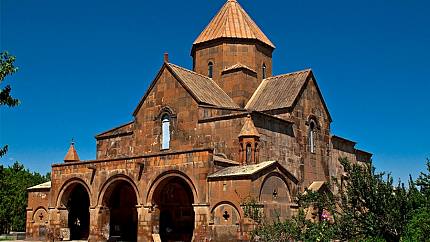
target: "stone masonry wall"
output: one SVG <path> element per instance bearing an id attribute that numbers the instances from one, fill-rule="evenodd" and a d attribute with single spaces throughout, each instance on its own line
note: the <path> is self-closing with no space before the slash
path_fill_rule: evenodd
<path id="1" fill-rule="evenodd" d="M 49 193 L 49 189 L 44 189 L 40 190 L 34 190 L 28 192 L 28 203 L 26 211 L 26 237 L 31 239 L 38 240 L 45 237 L 47 233 L 48 225 L 48 213 Z"/>

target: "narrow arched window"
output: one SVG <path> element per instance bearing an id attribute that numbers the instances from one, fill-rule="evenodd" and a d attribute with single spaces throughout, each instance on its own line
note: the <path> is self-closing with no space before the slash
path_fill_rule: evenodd
<path id="1" fill-rule="evenodd" d="M 316 127 L 314 126 L 316 126 L 314 121 L 312 119 L 309 124 L 309 145 L 310 151 L 311 153 L 315 153 L 315 131 Z"/>
<path id="2" fill-rule="evenodd" d="M 162 117 L 161 121 L 162 125 L 162 145 L 161 149 L 169 149 L 170 141 L 170 117 L 168 114 L 164 114 Z"/>
<path id="3" fill-rule="evenodd" d="M 266 77 L 266 66 L 264 63 L 262 66 L 262 79 L 265 79 Z"/>
<path id="4" fill-rule="evenodd" d="M 252 152 L 251 148 L 251 144 L 247 144 L 246 147 L 246 162 L 248 165 L 251 161 L 252 154 L 250 153 Z"/>
<path id="5" fill-rule="evenodd" d="M 254 154 L 254 163 L 257 164 L 258 162 L 258 145 L 259 144 L 255 143 Z"/>
<path id="6" fill-rule="evenodd" d="M 213 77 L 213 64 L 214 63 L 210 62 L 208 64 L 208 77 L 211 78 Z"/>

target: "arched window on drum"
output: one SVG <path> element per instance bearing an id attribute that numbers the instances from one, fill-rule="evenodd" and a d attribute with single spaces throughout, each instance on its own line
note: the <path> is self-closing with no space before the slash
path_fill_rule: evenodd
<path id="1" fill-rule="evenodd" d="M 169 114 L 163 114 L 161 120 L 162 129 L 161 142 L 162 144 L 161 149 L 169 149 L 170 145 L 170 123 L 171 119 Z"/>

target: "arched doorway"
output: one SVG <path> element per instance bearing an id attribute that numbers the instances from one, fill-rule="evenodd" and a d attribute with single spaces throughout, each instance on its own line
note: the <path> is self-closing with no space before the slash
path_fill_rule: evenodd
<path id="1" fill-rule="evenodd" d="M 137 198 L 134 190 L 132 186 L 128 181 L 120 180 L 113 183 L 108 187 L 105 195 L 104 204 L 108 208 L 109 234 L 109 241 L 137 241 L 137 222 L 138 218 L 136 204 L 137 206 Z"/>
<path id="2" fill-rule="evenodd" d="M 68 219 L 67 223 L 70 230 L 70 240 L 84 240 L 88 239 L 89 233 L 89 218 L 90 220 L 89 210 L 90 202 L 88 193 L 84 186 L 79 183 L 77 183 L 70 186 L 67 190 L 65 194 L 66 201 L 63 202 L 66 207 L 68 212 Z"/>
<path id="3" fill-rule="evenodd" d="M 170 177 L 165 179 L 159 184 L 154 192 L 152 203 L 155 204 L 159 215 L 159 232 L 162 242 L 173 241 L 179 241 L 190 242 L 192 239 L 194 227 L 194 211 L 192 205 L 194 201 L 192 190 L 184 180 L 179 177 Z"/>

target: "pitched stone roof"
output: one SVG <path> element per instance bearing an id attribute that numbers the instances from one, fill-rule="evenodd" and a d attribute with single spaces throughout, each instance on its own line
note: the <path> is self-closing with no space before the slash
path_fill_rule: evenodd
<path id="1" fill-rule="evenodd" d="M 254 73 L 256 73 L 256 71 L 249 67 L 243 64 L 239 63 L 238 63 L 236 64 L 235 64 L 229 67 L 227 67 L 221 72 L 227 72 L 240 69 L 245 69 L 250 71 Z"/>
<path id="2" fill-rule="evenodd" d="M 275 49 L 274 45 L 245 11 L 236 0 L 228 0 L 220 10 L 194 42 L 193 45 L 221 38 L 228 38 L 251 39 L 258 40 L 267 45 Z"/>
<path id="3" fill-rule="evenodd" d="M 242 128 L 241 131 L 238 136 L 240 137 L 249 136 L 255 136 L 259 137 L 260 135 L 254 124 L 250 115 L 248 115 Z"/>
<path id="4" fill-rule="evenodd" d="M 50 189 L 51 187 L 51 181 L 50 181 L 43 183 L 27 188 L 27 190 L 41 190 Z"/>
<path id="5" fill-rule="evenodd" d="M 230 166 L 235 166 L 240 165 L 240 163 L 236 161 L 225 158 L 220 156 L 214 155 L 213 157 L 213 161 L 216 163 L 220 163 Z"/>
<path id="6" fill-rule="evenodd" d="M 64 159 L 65 162 L 78 161 L 80 160 L 78 155 L 74 147 L 74 143 L 72 142 L 66 155 Z"/>
<path id="7" fill-rule="evenodd" d="M 240 108 L 214 81 L 208 77 L 170 63 L 167 63 L 167 65 L 173 73 L 191 94 L 196 98 L 198 102 L 215 106 L 219 107 L 232 108 Z"/>
<path id="8" fill-rule="evenodd" d="M 307 189 L 310 191 L 316 192 L 318 191 L 324 186 L 325 182 L 323 181 L 314 181 Z"/>
<path id="9" fill-rule="evenodd" d="M 278 162 L 276 161 L 267 161 L 256 164 L 240 166 L 234 166 L 225 168 L 208 176 L 208 178 L 217 178 L 226 177 L 245 176 L 249 176 L 254 174 Z"/>
<path id="10" fill-rule="evenodd" d="M 264 79 L 248 102 L 245 108 L 250 110 L 261 111 L 271 110 L 283 108 L 287 108 L 291 107 L 298 96 L 300 92 L 307 80 L 309 75 L 311 74 L 311 69 L 275 76 Z"/>
<path id="11" fill-rule="evenodd" d="M 95 138 L 97 139 L 110 138 L 114 136 L 116 136 L 129 135 L 133 133 L 132 129 L 134 124 L 134 121 L 132 121 L 127 123 L 108 130 L 96 135 Z"/>

